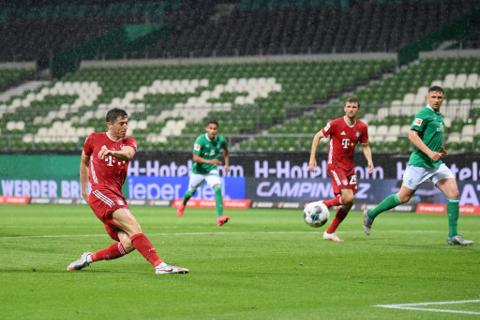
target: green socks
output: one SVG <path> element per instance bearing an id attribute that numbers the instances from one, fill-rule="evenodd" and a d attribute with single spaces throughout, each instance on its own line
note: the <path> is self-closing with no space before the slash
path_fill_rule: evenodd
<path id="1" fill-rule="evenodd" d="M 217 186 L 214 187 L 215 197 L 216 209 L 216 213 L 217 217 L 219 217 L 223 215 L 223 200 L 222 191 L 221 187 L 217 185 Z M 183 202 L 182 200 L 183 205 L 186 205 L 189 200 L 193 195 L 195 191 L 188 191 L 184 194 L 183 198 Z"/>
<path id="2" fill-rule="evenodd" d="M 373 220 L 381 213 L 388 210 L 393 208 L 400 204 L 401 204 L 401 202 L 397 194 L 391 194 L 382 201 L 379 205 L 372 209 L 368 210 L 368 216 Z"/>
<path id="3" fill-rule="evenodd" d="M 217 184 L 214 188 L 215 194 L 216 212 L 217 217 L 219 217 L 223 215 L 223 201 L 222 190 L 220 186 L 218 185 Z"/>
<path id="4" fill-rule="evenodd" d="M 184 204 L 182 205 L 186 205 L 189 200 L 192 196 L 194 192 L 188 191 L 184 194 L 184 195 L 182 203 Z"/>
<path id="5" fill-rule="evenodd" d="M 447 199 L 447 208 L 448 224 L 449 232 L 448 236 L 453 237 L 458 234 L 457 229 L 458 220 L 459 216 L 459 199 Z M 382 201 L 379 205 L 372 209 L 367 211 L 368 216 L 373 220 L 380 214 L 395 207 L 401 203 L 400 199 L 399 199 L 397 194 L 391 194 Z"/>
<path id="6" fill-rule="evenodd" d="M 447 206 L 448 226 L 449 232 L 448 236 L 451 237 L 456 236 L 458 233 L 457 228 L 457 224 L 459 216 L 459 200 L 457 199 L 447 199 Z"/>

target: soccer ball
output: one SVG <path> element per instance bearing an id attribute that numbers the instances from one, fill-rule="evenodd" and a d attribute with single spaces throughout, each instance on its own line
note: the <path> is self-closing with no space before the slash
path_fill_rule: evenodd
<path id="1" fill-rule="evenodd" d="M 321 201 L 313 202 L 306 205 L 304 209 L 304 221 L 309 225 L 316 228 L 324 225 L 328 221 L 329 217 L 329 211 L 327 206 Z"/>

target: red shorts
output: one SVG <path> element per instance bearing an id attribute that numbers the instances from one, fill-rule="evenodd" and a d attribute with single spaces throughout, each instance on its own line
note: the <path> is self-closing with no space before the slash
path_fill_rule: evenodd
<path id="1" fill-rule="evenodd" d="M 356 176 L 353 169 L 347 172 L 343 169 L 336 167 L 332 166 L 328 166 L 327 170 L 329 175 L 331 178 L 331 182 L 334 194 L 336 195 L 341 193 L 341 189 L 351 189 L 355 194 L 357 190 Z"/>
<path id="2" fill-rule="evenodd" d="M 113 192 L 107 189 L 97 190 L 94 190 L 90 193 L 88 201 L 91 208 L 99 220 L 100 219 L 102 221 L 106 230 L 109 235 L 113 240 L 120 241 L 118 237 L 118 231 L 121 231 L 114 223 L 112 217 L 113 212 L 121 208 L 128 208 L 128 204 L 124 197 Z"/>

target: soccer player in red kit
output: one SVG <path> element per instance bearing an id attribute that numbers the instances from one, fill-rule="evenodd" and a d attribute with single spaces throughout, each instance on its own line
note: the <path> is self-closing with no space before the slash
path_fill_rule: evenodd
<path id="1" fill-rule="evenodd" d="M 130 211 L 121 190 L 122 186 L 126 179 L 129 161 L 131 161 L 137 149 L 135 138 L 125 136 L 128 126 L 128 114 L 122 109 L 115 108 L 108 111 L 106 117 L 108 132 L 91 133 L 86 139 L 81 157 L 80 168 L 80 178 L 82 195 L 98 218 L 102 221 L 108 234 L 115 242 L 107 247 L 92 253 L 88 252 L 83 253 L 79 259 L 69 264 L 67 270 L 73 271 L 82 269 L 97 261 L 114 259 L 122 257 L 135 249 L 139 251 L 149 263 L 153 265 L 156 274 L 181 274 L 188 273 L 188 269 L 167 264 L 161 260 L 151 242 L 142 231 L 140 225 Z M 92 187 L 89 195 L 87 191 L 87 183 L 88 179 Z"/>
<path id="2" fill-rule="evenodd" d="M 329 138 L 327 169 L 330 177 L 334 195 L 334 198 L 322 202 L 328 207 L 338 206 L 335 217 L 330 225 L 323 234 L 323 239 L 338 242 L 343 242 L 336 234 L 336 230 L 339 225 L 347 215 L 354 202 L 354 195 L 357 189 L 355 172 L 354 167 L 354 151 L 357 143 L 361 143 L 364 155 L 367 161 L 369 173 L 372 173 L 374 168 L 371 150 L 368 143 L 368 125 L 356 118 L 360 108 L 360 104 L 358 99 L 354 97 L 349 97 L 344 104 L 344 108 L 345 116 L 331 120 L 326 126 L 315 134 L 312 143 L 309 164 L 310 171 L 314 171 L 317 167 L 316 154 L 318 144 L 322 138 Z"/>

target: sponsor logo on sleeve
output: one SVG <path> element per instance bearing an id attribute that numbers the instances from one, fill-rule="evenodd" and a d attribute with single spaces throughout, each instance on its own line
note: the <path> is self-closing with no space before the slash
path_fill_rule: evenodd
<path id="1" fill-rule="evenodd" d="M 415 118 L 414 122 L 413 124 L 417 126 L 421 126 L 421 125 L 423 121 L 423 119 L 419 118 Z"/>
<path id="2" fill-rule="evenodd" d="M 324 137 L 328 137 L 330 134 L 329 135 L 329 131 L 331 127 L 331 125 L 329 121 L 326 125 L 321 131 Z"/>
<path id="3" fill-rule="evenodd" d="M 194 144 L 194 150 L 196 151 L 200 151 L 201 147 L 199 144 Z"/>

